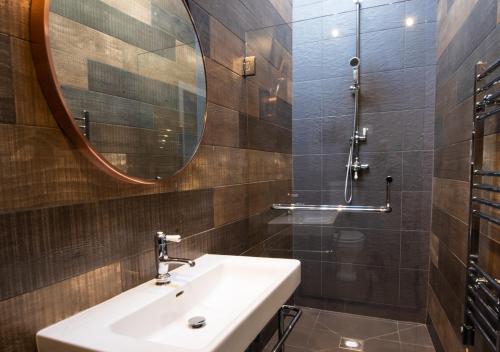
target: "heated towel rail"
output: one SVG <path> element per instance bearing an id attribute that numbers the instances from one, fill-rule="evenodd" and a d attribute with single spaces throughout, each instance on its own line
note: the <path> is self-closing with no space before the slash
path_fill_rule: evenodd
<path id="1" fill-rule="evenodd" d="M 493 214 L 500 208 L 500 204 L 495 199 L 495 194 L 499 193 L 500 171 L 483 169 L 483 141 L 485 126 L 485 122 L 499 116 L 500 95 L 498 91 L 492 91 L 500 82 L 500 77 L 497 69 L 500 68 L 500 59 L 488 66 L 481 62 L 476 64 L 474 76 L 474 103 L 470 171 L 470 202 L 467 274 L 465 296 L 464 322 L 462 326 L 462 333 L 463 345 L 474 346 L 474 336 L 476 331 L 480 332 L 489 348 L 493 351 L 500 352 L 500 281 L 492 277 L 480 266 L 479 251 L 480 227 L 482 220 L 495 225 L 500 225 L 500 218 Z M 486 177 L 491 181 L 483 181 Z"/>
<path id="2" fill-rule="evenodd" d="M 291 211 L 296 210 L 307 210 L 328 211 L 351 212 L 358 212 L 381 213 L 388 213 L 392 212 L 392 208 L 390 198 L 390 185 L 393 180 L 391 176 L 386 176 L 386 187 L 385 204 L 381 206 L 369 206 L 347 205 L 310 205 L 297 203 L 293 204 L 273 204 L 271 209 L 280 210 L 287 210 Z"/>

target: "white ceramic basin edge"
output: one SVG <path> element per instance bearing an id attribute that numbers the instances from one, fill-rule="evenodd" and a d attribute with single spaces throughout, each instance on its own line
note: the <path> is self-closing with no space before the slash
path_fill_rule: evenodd
<path id="1" fill-rule="evenodd" d="M 300 262 L 296 260 L 237 256 L 205 255 L 196 260 L 196 267 L 181 266 L 172 272 L 172 284 L 156 287 L 154 279 L 75 315 L 39 331 L 37 335 L 38 352 L 115 351 L 128 352 L 144 351 L 151 352 L 161 351 L 178 352 L 234 352 L 243 351 L 293 293 L 300 283 Z M 203 315 L 208 322 L 202 329 L 191 329 L 187 323 L 189 317 Z"/>

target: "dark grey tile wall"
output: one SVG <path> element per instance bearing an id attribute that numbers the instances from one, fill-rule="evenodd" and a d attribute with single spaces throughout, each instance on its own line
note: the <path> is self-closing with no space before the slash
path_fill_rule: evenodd
<path id="1" fill-rule="evenodd" d="M 296 296 L 297 303 L 316 307 L 391 318 L 424 322 L 426 315 L 426 290 L 429 273 L 429 251 L 433 160 L 436 10 L 434 0 L 395 1 L 366 0 L 362 2 L 361 23 L 361 74 L 360 127 L 368 127 L 368 141 L 361 145 L 361 161 L 369 163 L 370 167 L 354 185 L 353 204 L 379 205 L 384 202 L 385 176 L 390 175 L 394 177 L 392 201 L 395 209 L 392 214 L 341 214 L 327 224 L 307 225 L 293 225 L 294 256 L 303 262 L 303 282 Z M 354 103 L 349 88 L 352 81 L 352 72 L 347 60 L 355 54 L 355 8 L 351 0 L 333 1 L 314 1 L 303 0 L 294 2 L 293 44 L 294 76 L 293 93 L 293 184 L 296 201 L 305 203 L 344 204 L 343 191 L 352 124 Z M 412 17 L 416 23 L 410 27 L 405 26 L 406 17 Z"/>

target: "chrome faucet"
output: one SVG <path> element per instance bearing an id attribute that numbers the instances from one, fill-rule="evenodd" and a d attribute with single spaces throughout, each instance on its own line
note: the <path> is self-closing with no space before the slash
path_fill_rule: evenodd
<path id="1" fill-rule="evenodd" d="M 359 157 L 356 157 L 354 162 L 352 163 L 351 168 L 351 169 L 354 174 L 354 180 L 358 180 L 359 175 L 360 171 L 365 170 L 369 168 L 369 164 L 362 164 L 359 159 Z"/>
<path id="2" fill-rule="evenodd" d="M 187 264 L 191 267 L 195 266 L 195 261 L 189 259 L 169 257 L 167 251 L 167 242 L 181 242 L 181 235 L 167 235 L 162 232 L 157 232 L 155 236 L 155 247 L 156 267 L 157 271 L 156 282 L 157 285 L 162 285 L 169 284 L 170 282 L 169 263 L 178 263 Z"/>

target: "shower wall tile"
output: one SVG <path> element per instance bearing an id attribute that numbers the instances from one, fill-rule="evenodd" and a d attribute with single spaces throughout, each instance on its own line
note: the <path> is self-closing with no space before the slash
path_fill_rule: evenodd
<path id="1" fill-rule="evenodd" d="M 345 115 L 347 116 L 331 117 L 323 117 L 321 128 L 323 138 L 322 143 L 322 148 L 321 152 L 324 154 L 332 154 L 349 153 L 349 142 L 352 135 L 352 115 Z"/>
<path id="2" fill-rule="evenodd" d="M 415 308 L 425 308 L 427 304 L 427 291 L 429 271 L 427 270 L 420 270 L 400 269 L 399 273 L 400 275 L 400 288 L 399 303 L 401 306 Z"/>
<path id="3" fill-rule="evenodd" d="M 352 95 L 349 88 L 352 83 L 352 77 L 337 77 L 335 78 L 325 79 L 321 81 L 321 95 L 323 111 L 323 116 L 333 116 L 352 115 L 354 111 Z"/>
<path id="4" fill-rule="evenodd" d="M 402 211 L 403 215 L 401 227 L 405 230 L 409 230 L 428 231 L 430 227 L 431 207 L 431 192 L 402 192 Z"/>
<path id="5" fill-rule="evenodd" d="M 437 19 L 437 5 L 438 1 L 432 0 L 411 0 L 406 2 L 406 8 L 405 10 L 406 16 L 410 16 L 415 17 L 416 23 L 429 22 L 435 22 Z"/>
<path id="6" fill-rule="evenodd" d="M 425 108 L 425 78 L 425 67 L 417 67 L 394 71 L 380 72 L 362 75 L 364 92 L 362 100 L 365 103 L 360 105 L 362 112 L 392 111 L 399 110 L 421 109 Z M 397 86 L 398 94 L 394 94 Z"/>
<path id="7" fill-rule="evenodd" d="M 293 34 L 293 43 L 294 47 L 299 45 L 303 43 L 319 41 L 321 40 L 323 25 L 323 18 L 313 18 L 315 19 L 310 19 L 291 23 Z"/>
<path id="8" fill-rule="evenodd" d="M 429 270 L 430 250 L 430 237 L 429 232 L 411 231 L 401 231 L 401 260 L 400 267 L 406 269 L 410 269 Z"/>
<path id="9" fill-rule="evenodd" d="M 353 11 L 351 3 L 351 11 L 344 12 L 340 11 L 334 11 L 337 13 L 333 14 L 330 13 L 323 18 L 323 33 L 322 40 L 326 40 L 332 38 L 332 31 L 337 29 L 339 36 L 351 36 L 355 35 L 356 31 L 356 13 Z"/>
<path id="10" fill-rule="evenodd" d="M 362 143 L 362 147 L 363 151 L 372 152 L 387 152 L 404 150 L 403 149 L 404 134 L 400 132 L 404 130 L 406 122 L 411 119 L 412 121 L 415 116 L 408 116 L 411 111 L 399 111 L 395 112 L 385 112 L 367 113 L 361 114 L 360 119 L 363 128 L 367 128 L 368 129 L 367 133 L 368 137 L 366 141 Z"/>
<path id="11" fill-rule="evenodd" d="M 402 27 L 404 23 L 405 11 L 405 2 L 400 2 L 387 5 L 367 8 L 362 10 L 361 15 L 363 19 L 363 25 L 360 30 L 364 33 L 384 30 L 389 29 Z"/>
<path id="12" fill-rule="evenodd" d="M 316 80 L 322 78 L 322 49 L 321 45 L 315 42 L 307 42 L 299 46 L 294 47 L 293 54 L 294 62 L 293 69 L 294 75 L 293 73 L 294 81 L 297 82 Z"/>
<path id="13" fill-rule="evenodd" d="M 400 112 L 404 119 L 402 131 L 403 139 L 403 150 L 432 150 L 434 145 L 434 126 L 435 118 L 434 109 L 426 109 L 424 110 L 418 110 L 406 111 Z"/>
<path id="14" fill-rule="evenodd" d="M 293 228 L 293 258 L 301 260 L 306 260 L 321 261 L 322 255 L 322 227 L 318 225 L 295 225 Z"/>
<path id="15" fill-rule="evenodd" d="M 317 81 L 294 82 L 293 87 L 293 99 L 294 103 L 293 108 L 293 119 L 299 119 L 317 117 L 321 117 L 323 112 L 322 103 L 322 81 L 316 80 Z"/>
<path id="16" fill-rule="evenodd" d="M 321 154 L 322 138 L 322 126 L 323 118 L 312 118 L 310 119 L 295 120 L 293 124 L 295 131 L 293 134 L 293 155 L 312 154 Z"/>
<path id="17" fill-rule="evenodd" d="M 386 184 L 385 180 L 386 176 L 392 176 L 394 181 L 391 185 L 391 189 L 396 191 L 401 189 L 402 167 L 402 153 L 398 152 L 390 153 L 376 153 L 362 152 L 360 155 L 361 162 L 369 164 L 369 168 L 360 172 L 359 178 L 356 182 L 356 189 L 360 191 L 382 191 L 386 189 Z M 339 168 L 338 165 L 347 164 L 348 154 L 330 154 L 323 156 L 323 184 L 322 189 L 327 191 L 344 189 L 345 168 Z"/>
<path id="18" fill-rule="evenodd" d="M 321 78 L 326 78 L 348 76 L 352 76 L 352 68 L 348 65 L 350 58 L 354 57 L 355 49 L 355 40 L 353 36 L 341 36 L 337 38 L 329 38 L 320 42 L 313 42 L 312 44 L 322 48 L 321 54 L 322 56 L 322 71 Z M 298 44 L 299 48 L 303 45 Z M 299 71 L 298 67 L 295 71 Z M 336 28 L 333 30 L 340 30 Z"/>
<path id="19" fill-rule="evenodd" d="M 293 181 L 294 189 L 301 190 L 321 190 L 322 166 L 322 159 L 321 155 L 306 155 L 300 156 L 293 156 L 293 174 L 294 176 Z"/>
<path id="20" fill-rule="evenodd" d="M 301 260 L 301 282 L 296 292 L 297 296 L 304 297 L 308 297 L 309 296 L 314 297 L 321 296 L 322 288 L 322 263 L 318 261 L 313 261 Z"/>
<path id="21" fill-rule="evenodd" d="M 357 302 L 362 302 L 384 304 L 390 304 L 398 301 L 399 274 L 397 268 L 386 268 L 374 266 L 369 266 L 339 263 L 334 263 L 322 262 L 322 287 L 323 297 L 329 299 L 345 300 Z"/>
<path id="22" fill-rule="evenodd" d="M 410 151 L 403 153 L 403 168 L 402 187 L 403 191 L 432 191 L 433 160 L 433 151 Z"/>
<path id="23" fill-rule="evenodd" d="M 400 231 L 375 229 L 323 227 L 322 230 L 321 253 L 323 262 L 330 262 L 350 264 L 370 265 L 384 267 L 398 267 L 400 260 Z"/>
<path id="24" fill-rule="evenodd" d="M 465 141 L 459 143 L 448 145 L 435 150 L 434 175 L 441 178 L 447 178 L 465 181 L 468 181 L 470 172 L 470 168 L 469 153 L 471 145 L 471 141 Z"/>
<path id="25" fill-rule="evenodd" d="M 404 55 L 404 67 L 416 67 L 430 65 L 435 65 L 435 54 L 434 56 L 436 42 L 435 41 L 435 27 L 427 25 L 426 23 L 421 23 L 405 29 L 404 46 L 405 46 Z"/>
<path id="26" fill-rule="evenodd" d="M 405 64 L 406 53 L 405 48 L 405 32 L 403 28 L 396 28 L 392 29 L 364 33 L 361 37 L 361 50 L 363 58 L 361 59 L 362 73 L 368 73 L 385 71 L 402 69 Z M 355 38 L 349 38 L 351 43 L 355 43 Z M 348 66 L 344 63 L 344 67 Z"/>
<path id="27" fill-rule="evenodd" d="M 292 201 L 295 203 L 312 204 L 321 204 L 322 200 L 322 193 L 320 190 L 316 191 L 302 190 L 294 190 Z"/>
<path id="28" fill-rule="evenodd" d="M 367 128 L 367 141 L 360 143 L 360 161 L 370 165 L 354 183 L 353 205 L 379 205 L 385 202 L 385 176 L 393 176 L 391 200 L 394 212 L 387 214 L 369 214 L 339 213 L 337 217 L 322 216 L 322 238 L 321 259 L 315 251 L 318 243 L 307 242 L 317 231 L 314 224 L 296 234 L 301 239 L 294 243 L 294 255 L 303 260 L 332 264 L 327 268 L 324 264 L 321 290 L 309 280 L 307 296 L 299 292 L 296 296 L 297 301 L 323 309 L 331 309 L 395 319 L 425 321 L 428 274 L 432 175 L 433 169 L 435 84 L 436 8 L 433 0 L 414 0 L 395 2 L 384 0 L 365 0 L 361 7 L 361 61 L 360 128 Z M 328 0 L 308 1 L 302 0 L 294 6 L 294 31 L 293 54 L 309 52 L 309 58 L 294 68 L 294 79 L 299 78 L 293 85 L 294 105 L 293 113 L 294 157 L 294 201 L 312 204 L 344 204 L 345 173 L 353 121 L 352 70 L 348 63 L 355 54 L 356 9 L 351 0 Z M 391 287 L 385 287 L 389 300 L 372 296 L 366 287 L 353 287 L 343 281 L 359 267 L 360 273 L 370 266 L 393 270 L 390 276 L 387 271 L 376 269 L 373 277 L 394 276 Z M 306 122 L 305 118 L 322 121 L 320 132 Z M 305 160 L 315 160 L 316 170 L 304 171 Z M 412 27 L 405 27 L 406 16 L 414 17 L 416 24 Z M 347 238 L 356 237 L 358 241 L 345 242 L 340 234 Z M 321 55 L 322 71 L 318 74 L 318 56 Z M 323 17 L 316 17 L 321 3 Z M 321 102 L 317 102 L 319 84 Z"/>

